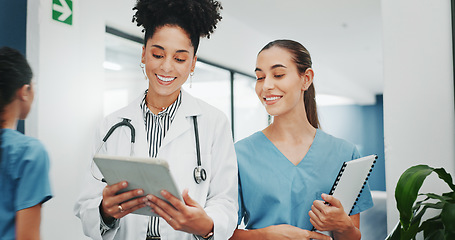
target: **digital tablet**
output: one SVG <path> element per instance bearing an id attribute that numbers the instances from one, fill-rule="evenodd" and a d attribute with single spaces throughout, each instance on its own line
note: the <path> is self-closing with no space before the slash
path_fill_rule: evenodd
<path id="1" fill-rule="evenodd" d="M 166 201 L 159 192 L 162 190 L 166 190 L 176 197 L 182 200 L 180 192 L 176 185 L 169 169 L 168 163 L 164 159 L 133 157 L 127 157 L 104 155 L 95 155 L 93 159 L 101 172 L 108 185 L 111 185 L 123 181 L 128 181 L 128 187 L 118 192 L 121 193 L 136 189 L 144 189 L 144 195 L 151 194 Z M 147 206 L 132 212 L 138 214 L 152 216 L 159 216 L 152 212 L 150 207 Z"/>

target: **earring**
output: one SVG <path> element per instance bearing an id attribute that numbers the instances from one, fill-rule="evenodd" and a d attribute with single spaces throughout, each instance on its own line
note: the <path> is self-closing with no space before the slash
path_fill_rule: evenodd
<path id="1" fill-rule="evenodd" d="M 144 76 L 146 81 L 148 78 L 145 72 L 145 63 L 144 65 L 141 61 L 140 66 L 141 68 Z"/>
<path id="2" fill-rule="evenodd" d="M 195 72 L 191 72 L 190 75 L 190 88 L 192 88 L 192 81 L 194 73 Z"/>

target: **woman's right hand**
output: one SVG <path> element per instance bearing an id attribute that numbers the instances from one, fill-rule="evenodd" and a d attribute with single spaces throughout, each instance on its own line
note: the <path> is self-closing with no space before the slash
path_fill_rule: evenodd
<path id="1" fill-rule="evenodd" d="M 303 240 L 317 239 L 320 240 L 332 240 L 332 238 L 331 237 L 320 233 L 302 229 L 294 226 L 285 224 L 280 224 L 282 225 L 274 225 L 267 227 L 263 229 L 266 237 L 265 239 L 274 239 Z"/>
<path id="2" fill-rule="evenodd" d="M 111 223 L 115 219 L 119 219 L 132 212 L 136 210 L 146 206 L 147 199 L 145 196 L 133 199 L 131 198 L 140 196 L 144 194 L 143 189 L 137 189 L 122 193 L 117 195 L 116 193 L 121 190 L 127 187 L 128 183 L 125 181 L 114 184 L 106 186 L 103 191 L 103 199 L 101 203 L 100 211 L 102 216 L 105 223 Z M 133 200 L 126 201 L 130 199 Z"/>

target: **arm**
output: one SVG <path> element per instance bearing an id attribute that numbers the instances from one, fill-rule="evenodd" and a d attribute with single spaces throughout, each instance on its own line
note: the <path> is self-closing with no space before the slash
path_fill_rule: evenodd
<path id="1" fill-rule="evenodd" d="M 122 182 L 108 186 L 104 183 L 94 179 L 88 170 L 85 177 L 83 178 L 84 182 L 80 185 L 84 186 L 81 193 L 76 202 L 74 209 L 75 214 L 81 221 L 83 229 L 85 235 L 93 239 L 99 240 L 102 239 L 114 239 L 119 232 L 121 223 L 121 221 L 111 226 L 115 218 L 121 218 L 130 212 L 135 210 L 133 205 L 141 205 L 137 202 L 142 198 L 138 198 L 136 204 L 134 204 L 134 200 L 129 203 L 122 203 L 122 207 L 125 212 L 120 213 L 120 209 L 117 204 L 124 198 L 129 200 L 131 196 L 136 196 L 137 192 L 133 191 L 126 192 L 122 194 L 114 196 L 117 191 L 122 188 Z M 98 176 L 102 175 L 98 172 Z M 108 228 L 104 226 L 108 224 Z M 98 171 L 98 168 L 94 168 Z"/>
<path id="2" fill-rule="evenodd" d="M 16 213 L 15 219 L 16 229 L 16 239 L 40 239 L 41 205 L 52 198 L 49 177 L 49 159 L 46 151 L 43 145 L 38 140 L 31 140 L 24 148 L 22 158 L 17 169 L 20 173 L 20 177 L 18 183 L 14 186 L 17 192 L 16 193 L 14 201 L 14 205 Z"/>
<path id="3" fill-rule="evenodd" d="M 336 240 L 352 240 L 361 239 L 361 234 L 359 229 L 360 221 L 360 214 L 356 214 L 352 216 L 348 216 L 345 212 L 339 200 L 330 195 L 322 194 L 323 201 L 314 201 L 313 205 L 309 213 L 310 221 L 317 230 L 322 231 L 332 231 Z"/>
<path id="4" fill-rule="evenodd" d="M 296 227 L 289 225 L 281 224 L 283 225 L 273 225 L 265 228 L 250 230 L 236 229 L 233 236 L 229 239 L 232 240 L 271 240 L 280 239 L 289 240 L 293 239 L 304 240 L 315 239 L 326 240 L 330 240 L 331 237 L 315 232 L 306 230 Z"/>
<path id="5" fill-rule="evenodd" d="M 41 209 L 41 204 L 36 205 L 29 208 L 23 209 L 16 212 L 16 240 L 31 240 L 40 239 L 40 231 Z"/>
<path id="6" fill-rule="evenodd" d="M 360 214 L 356 214 L 351 216 L 350 217 L 353 224 L 349 228 L 344 231 L 335 231 L 333 232 L 335 240 L 350 239 L 361 239 L 361 234 L 359 229 L 360 221 Z"/>

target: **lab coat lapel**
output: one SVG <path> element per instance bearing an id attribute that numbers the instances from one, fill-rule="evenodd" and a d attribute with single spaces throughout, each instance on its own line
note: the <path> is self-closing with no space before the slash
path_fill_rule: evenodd
<path id="1" fill-rule="evenodd" d="M 182 90 L 182 100 L 181 105 L 177 111 L 176 115 L 162 143 L 160 148 L 164 147 L 185 132 L 191 129 L 191 122 L 189 119 L 191 116 L 200 115 L 201 111 L 200 107 L 197 102 L 196 99 L 189 94 Z"/>

